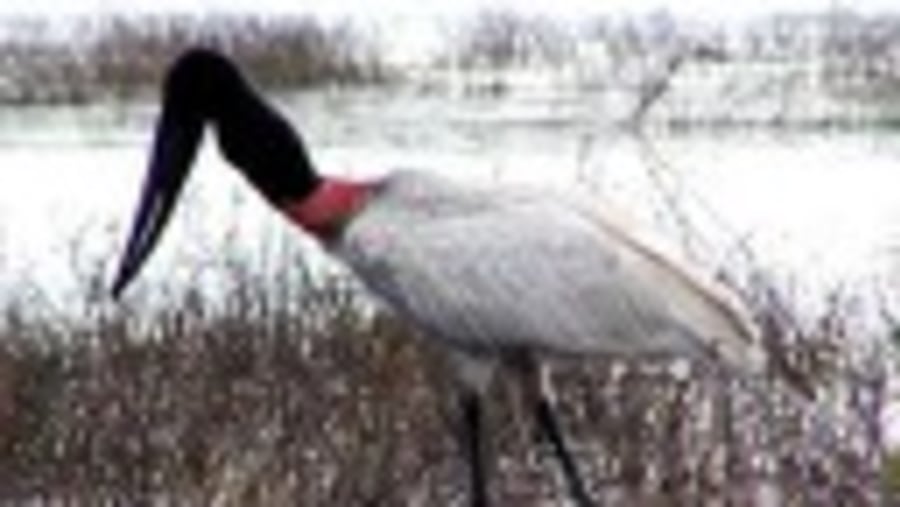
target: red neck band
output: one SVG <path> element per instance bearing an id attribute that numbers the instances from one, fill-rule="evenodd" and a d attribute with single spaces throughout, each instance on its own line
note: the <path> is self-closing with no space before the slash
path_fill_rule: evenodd
<path id="1" fill-rule="evenodd" d="M 299 201 L 291 201 L 283 204 L 279 207 L 291 221 L 319 238 L 326 239 L 338 233 L 343 225 L 360 209 L 365 202 L 370 186 L 364 183 L 351 182 L 343 180 L 330 178 L 322 181 L 313 194 Z"/>

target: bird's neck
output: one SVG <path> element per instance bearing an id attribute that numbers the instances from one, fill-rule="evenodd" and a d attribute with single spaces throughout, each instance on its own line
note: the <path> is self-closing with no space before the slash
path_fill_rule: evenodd
<path id="1" fill-rule="evenodd" d="M 300 199 L 289 200 L 278 206 L 290 221 L 322 240 L 328 240 L 336 237 L 356 214 L 360 211 L 367 201 L 372 189 L 372 184 L 355 182 L 337 178 L 323 178 L 312 193 Z"/>

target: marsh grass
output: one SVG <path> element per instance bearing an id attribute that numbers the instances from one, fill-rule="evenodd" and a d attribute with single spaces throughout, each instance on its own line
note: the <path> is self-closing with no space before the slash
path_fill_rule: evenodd
<path id="1" fill-rule="evenodd" d="M 0 46 L 0 100 L 9 104 L 52 103 L 79 103 L 106 100 L 127 100 L 155 92 L 164 70 L 179 53 L 192 46 L 215 48 L 233 57 L 263 86 L 273 89 L 300 89 L 312 86 L 359 86 L 387 80 L 387 70 L 380 58 L 377 42 L 360 28 L 348 22 L 326 24 L 307 17 L 275 17 L 224 15 L 199 18 L 174 14 L 138 17 L 108 16 L 71 19 L 60 27 L 42 19 L 6 19 Z"/>
<path id="2" fill-rule="evenodd" d="M 466 494 L 465 470 L 454 441 L 458 425 L 438 349 L 380 308 L 346 275 L 315 275 L 301 254 L 284 251 L 254 264 L 233 257 L 217 267 L 221 279 L 214 291 L 200 285 L 175 290 L 144 286 L 116 305 L 102 293 L 108 265 L 85 261 L 76 315 L 60 319 L 39 307 L 46 301 L 34 287 L 5 305 L 0 324 L 0 499 L 4 503 L 80 505 L 166 503 L 200 505 L 452 505 Z M 777 491 L 782 505 L 878 505 L 881 446 L 876 405 L 883 398 L 878 376 L 863 376 L 846 353 L 853 345 L 851 314 L 837 298 L 826 314 L 801 327 L 790 321 L 791 301 L 775 284 L 760 277 L 749 286 L 761 291 L 753 301 L 771 342 L 779 345 L 780 368 L 788 367 L 824 400 L 834 390 L 855 394 L 838 398 L 843 420 L 834 422 L 835 439 L 819 436 L 808 409 L 795 402 L 778 374 L 764 383 L 768 403 L 684 363 L 558 360 L 553 363 L 565 425 L 573 430 L 578 456 L 596 495 L 631 505 L 708 505 L 717 502 L 760 502 L 767 488 Z M 526 415 L 513 402 L 507 385 L 497 382 L 487 423 L 494 429 L 492 475 L 499 504 L 535 505 L 563 495 L 548 449 L 535 443 Z"/>
<path id="3" fill-rule="evenodd" d="M 162 74 L 178 54 L 190 46 L 214 47 L 235 58 L 260 86 L 274 92 L 294 92 L 305 89 L 378 87 L 381 91 L 492 97 L 551 93 L 585 98 L 585 107 L 603 107 L 596 116 L 626 125 L 648 120 L 664 131 L 748 129 L 790 129 L 808 131 L 847 131 L 855 129 L 892 129 L 898 124 L 895 59 L 891 53 L 900 20 L 884 15 L 861 16 L 845 10 L 825 15 L 776 15 L 755 20 L 742 30 L 728 24 L 698 30 L 694 22 L 663 12 L 640 16 L 596 16 L 576 21 L 528 15 L 510 9 L 489 9 L 453 20 L 421 19 L 438 36 L 437 47 L 429 47 L 428 36 L 417 41 L 413 31 L 376 16 L 330 21 L 296 15 L 162 15 L 81 17 L 53 23 L 41 18 L 5 18 L 0 21 L 0 105 L 112 103 L 155 97 Z"/>

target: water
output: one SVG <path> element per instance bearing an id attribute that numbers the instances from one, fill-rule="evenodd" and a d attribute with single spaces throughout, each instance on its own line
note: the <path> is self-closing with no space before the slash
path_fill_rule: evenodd
<path id="1" fill-rule="evenodd" d="M 569 97 L 535 96 L 502 100 L 485 96 L 451 100 L 368 92 L 352 94 L 301 94 L 278 101 L 302 127 L 322 172 L 365 178 L 376 177 L 398 167 L 442 172 L 452 177 L 486 184 L 505 183 L 552 187 L 555 191 L 587 193 L 678 239 L 665 199 L 666 191 L 674 194 L 692 226 L 701 231 L 701 251 L 714 262 L 726 262 L 738 241 L 749 242 L 764 265 L 793 277 L 802 284 L 828 285 L 889 280 L 895 275 L 900 238 L 900 201 L 894 194 L 900 180 L 900 137 L 887 132 L 835 134 L 735 133 L 714 135 L 709 131 L 681 134 L 652 133 L 649 146 L 604 124 L 589 101 Z M 154 113 L 153 104 L 114 109 L 103 105 L 78 109 L 31 108 L 0 112 L 0 228 L 5 276 L 29 272 L 51 286 L 66 284 L 65 256 L 74 249 L 98 255 L 116 248 L 136 198 Z M 215 244 L 223 232 L 222 222 L 237 225 L 243 235 L 257 228 L 285 230 L 278 217 L 268 212 L 233 172 L 225 169 L 215 150 L 207 145 L 189 184 L 190 213 L 179 212 L 160 255 L 173 261 L 193 255 L 192 244 Z"/>
<path id="2" fill-rule="evenodd" d="M 483 184 L 522 184 L 587 195 L 603 207 L 613 206 L 713 267 L 732 263 L 747 244 L 761 265 L 791 282 L 816 306 L 826 291 L 838 286 L 869 295 L 877 291 L 891 301 L 900 285 L 900 154 L 900 137 L 888 132 L 822 133 L 749 132 L 650 133 L 648 144 L 605 123 L 599 106 L 588 97 L 532 96 L 500 100 L 492 97 L 447 98 L 398 96 L 387 93 L 368 92 L 349 94 L 311 93 L 279 98 L 279 102 L 302 128 L 321 172 L 370 179 L 396 168 L 417 168 Z M 64 309 L 83 276 L 100 266 L 109 278 L 137 197 L 156 107 L 146 104 L 119 108 L 101 105 L 74 109 L 31 108 L 0 111 L 0 290 L 13 295 L 21 282 L 38 286 Z M 235 172 L 227 169 L 209 142 L 202 152 L 172 226 L 137 284 L 187 283 L 197 271 L 217 264 L 224 253 L 252 258 L 269 238 L 288 243 L 327 264 L 315 245 L 265 207 Z M 696 235 L 684 244 L 668 198 L 672 198 Z M 900 441 L 900 407 L 891 407 L 886 414 L 893 441 Z"/>

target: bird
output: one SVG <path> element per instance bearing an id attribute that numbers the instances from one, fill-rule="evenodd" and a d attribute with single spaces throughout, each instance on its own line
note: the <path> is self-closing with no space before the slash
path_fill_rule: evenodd
<path id="1" fill-rule="evenodd" d="M 699 270 L 647 241 L 595 204 L 568 200 L 537 188 L 528 190 L 473 186 L 430 171 L 398 170 L 364 182 L 320 174 L 315 167 L 301 135 L 224 53 L 208 48 L 189 48 L 174 58 L 164 73 L 160 112 L 156 122 L 149 162 L 131 227 L 110 292 L 117 300 L 148 259 L 170 218 L 207 129 L 213 131 L 223 158 L 283 217 L 323 245 L 325 251 L 348 268 L 369 292 L 427 339 L 440 343 L 450 368 L 460 426 L 460 452 L 465 458 L 471 506 L 489 506 L 483 414 L 488 386 L 500 373 L 512 375 L 521 387 L 536 428 L 550 446 L 572 500 L 581 507 L 594 504 L 557 414 L 547 366 L 549 357 L 616 357 L 681 356 L 746 370 L 759 341 L 758 332 L 741 300 L 724 286 L 698 274 Z"/>

